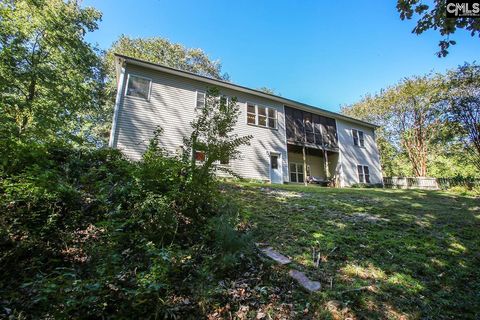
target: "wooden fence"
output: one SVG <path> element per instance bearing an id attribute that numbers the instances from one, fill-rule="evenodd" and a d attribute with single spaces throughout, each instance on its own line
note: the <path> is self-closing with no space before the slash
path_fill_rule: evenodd
<path id="1" fill-rule="evenodd" d="M 437 190 L 442 189 L 446 189 L 457 186 L 463 186 L 469 188 L 476 186 L 480 186 L 480 179 L 466 178 L 457 177 L 455 178 L 444 178 L 422 177 L 384 177 L 383 180 L 385 188 L 415 189 Z"/>
<path id="2" fill-rule="evenodd" d="M 384 187 L 387 188 L 411 189 L 421 189 L 436 190 L 440 189 L 436 178 L 426 177 L 384 177 Z"/>

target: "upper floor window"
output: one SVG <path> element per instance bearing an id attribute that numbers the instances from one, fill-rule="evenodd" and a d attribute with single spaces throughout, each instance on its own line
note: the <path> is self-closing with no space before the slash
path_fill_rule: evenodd
<path id="1" fill-rule="evenodd" d="M 370 183 L 370 179 L 369 168 L 368 166 L 358 165 L 357 164 L 357 168 L 359 180 L 360 183 Z"/>
<path id="2" fill-rule="evenodd" d="M 365 132 L 361 131 L 355 129 L 352 129 L 353 139 L 354 145 L 357 146 L 364 147 L 364 133 Z"/>
<path id="3" fill-rule="evenodd" d="M 249 103 L 247 103 L 247 124 L 256 125 L 269 128 L 276 129 L 277 127 L 277 111 L 275 108 L 271 108 L 260 105 Z"/>
<path id="4" fill-rule="evenodd" d="M 129 74 L 128 77 L 127 86 L 125 94 L 128 96 L 136 97 L 144 99 L 149 101 L 151 89 L 151 83 L 152 83 L 151 79 L 140 76 Z"/>
<path id="5" fill-rule="evenodd" d="M 205 105 L 206 93 L 202 91 L 197 91 L 196 96 L 196 107 L 199 108 L 203 108 Z"/>

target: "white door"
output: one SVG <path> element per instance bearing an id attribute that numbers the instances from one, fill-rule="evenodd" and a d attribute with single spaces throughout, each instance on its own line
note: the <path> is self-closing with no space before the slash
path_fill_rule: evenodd
<path id="1" fill-rule="evenodd" d="M 283 183 L 282 171 L 281 158 L 281 154 L 277 153 L 270 153 L 270 177 L 271 183 Z"/>

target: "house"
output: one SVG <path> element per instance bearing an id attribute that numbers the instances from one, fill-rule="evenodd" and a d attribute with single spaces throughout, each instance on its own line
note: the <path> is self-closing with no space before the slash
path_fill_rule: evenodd
<path id="1" fill-rule="evenodd" d="M 319 180 L 330 180 L 340 187 L 349 186 L 356 183 L 383 183 L 378 151 L 375 140 L 375 125 L 339 114 L 288 99 L 241 86 L 121 55 L 116 55 L 117 85 L 116 101 L 109 145 L 122 151 L 125 155 L 133 160 L 139 160 L 146 149 L 156 127 L 160 126 L 164 130 L 161 143 L 166 150 L 173 153 L 178 151 L 183 143 L 183 137 L 189 135 L 191 129 L 190 122 L 194 119 L 196 108 L 201 108 L 204 103 L 207 87 L 218 87 L 224 95 L 237 97 L 241 115 L 234 130 L 241 136 L 252 135 L 251 144 L 240 148 L 241 158 L 230 161 L 227 165 L 240 176 L 275 183 L 303 183 L 309 176 Z M 198 154 L 199 161 L 205 155 Z"/>

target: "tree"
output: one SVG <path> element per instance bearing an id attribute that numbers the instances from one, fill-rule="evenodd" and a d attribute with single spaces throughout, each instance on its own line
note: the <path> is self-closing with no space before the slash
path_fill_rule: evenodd
<path id="1" fill-rule="evenodd" d="M 182 45 L 177 43 L 173 43 L 166 39 L 160 37 L 144 38 L 133 38 L 123 35 L 111 46 L 106 55 L 107 63 L 111 71 L 110 75 L 114 75 L 113 53 L 121 54 L 178 69 L 220 80 L 229 80 L 228 74 L 222 73 L 220 60 L 212 60 L 206 55 L 202 49 L 194 48 L 187 48 Z"/>
<path id="2" fill-rule="evenodd" d="M 277 92 L 273 89 L 263 86 L 263 87 L 258 88 L 257 90 L 261 91 L 268 94 L 274 95 L 281 96 L 281 94 Z"/>
<path id="3" fill-rule="evenodd" d="M 415 14 L 421 16 L 412 32 L 419 35 L 426 31 L 431 29 L 438 30 L 443 38 L 439 43 L 440 50 L 436 53 L 438 57 L 445 57 L 449 52 L 448 50 L 451 45 L 456 45 L 455 41 L 450 39 L 450 35 L 454 34 L 457 29 L 464 29 L 470 32 L 471 36 L 473 37 L 480 34 L 480 20 L 477 18 L 469 18 L 465 17 L 449 18 L 446 17 L 446 0 L 435 0 L 432 8 L 422 0 L 398 0 L 397 5 L 397 9 L 402 20 L 408 19 L 412 19 Z"/>
<path id="4" fill-rule="evenodd" d="M 249 143 L 251 136 L 245 136 L 241 137 L 237 134 L 233 133 L 234 127 L 237 122 L 240 112 L 236 97 L 224 97 L 217 88 L 210 88 L 207 92 L 205 106 L 198 111 L 198 115 L 191 124 L 193 130 L 190 136 L 184 139 L 185 149 L 185 155 L 190 158 L 192 168 L 196 168 L 195 152 L 199 151 L 205 153 L 205 160 L 201 166 L 200 174 L 203 176 L 209 174 L 216 169 L 228 171 L 229 173 L 236 174 L 225 167 L 217 165 L 228 162 L 239 157 L 238 147 Z"/>
<path id="5" fill-rule="evenodd" d="M 21 139 L 31 138 L 37 141 L 61 138 L 69 140 L 76 139 L 81 135 L 88 136 L 88 126 L 95 114 L 102 104 L 102 73 L 101 62 L 94 48 L 83 39 L 87 33 L 97 29 L 97 24 L 101 17 L 100 13 L 92 8 L 81 8 L 77 1 L 51 0 L 47 1 L 13 0 L 0 3 L 0 35 L 0 140 L 5 141 L 13 137 Z"/>
<path id="6" fill-rule="evenodd" d="M 382 126 L 377 140 L 383 142 L 379 144 L 381 156 L 386 157 L 382 159 L 384 168 L 392 169 L 391 163 L 384 163 L 387 159 L 402 161 L 396 156 L 406 156 L 410 165 L 411 173 L 417 176 L 426 176 L 429 153 L 429 149 L 443 124 L 443 120 L 440 116 L 442 102 L 439 98 L 441 88 L 439 77 L 424 76 L 406 79 L 374 96 L 368 96 L 354 105 L 342 108 L 342 112 L 348 115 L 376 123 Z"/>
<path id="7" fill-rule="evenodd" d="M 116 79 L 114 61 L 114 53 L 126 55 L 135 58 L 198 74 L 204 76 L 225 81 L 229 80 L 228 74 L 223 73 L 220 61 L 216 60 L 212 60 L 200 49 L 187 48 L 182 45 L 177 43 L 173 43 L 166 39 L 160 37 L 144 38 L 133 38 L 123 35 L 111 46 L 106 53 L 104 59 L 104 64 L 107 71 L 106 80 L 106 94 L 108 98 L 107 102 L 104 107 L 103 120 L 97 127 L 98 127 L 105 144 L 108 138 L 110 129 L 116 90 Z"/>
<path id="8" fill-rule="evenodd" d="M 457 124 L 463 134 L 462 139 L 465 143 L 466 149 L 470 151 L 475 165 L 480 171 L 480 66 L 475 64 L 469 64 L 467 63 L 457 69 L 448 72 L 446 82 L 448 89 L 446 92 L 446 99 L 448 102 L 450 120 Z"/>

